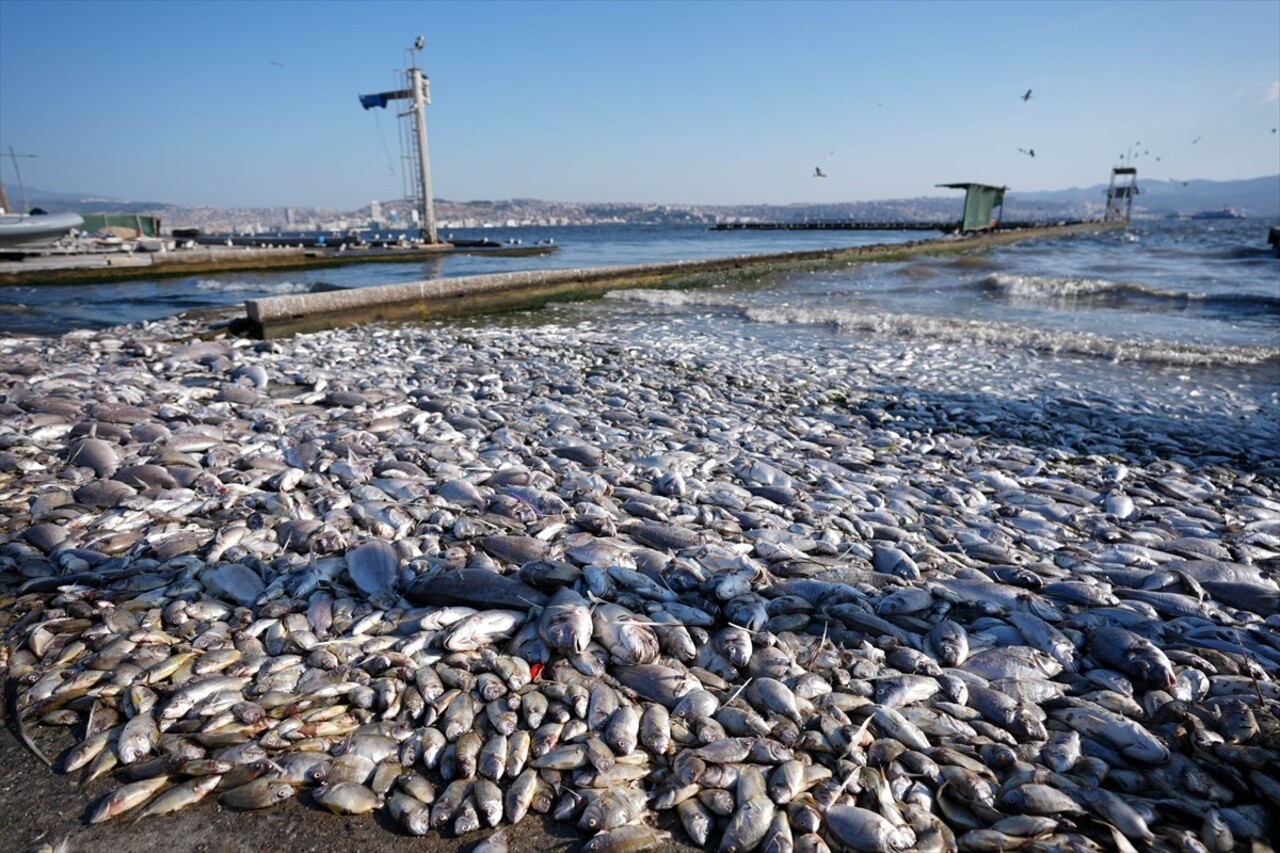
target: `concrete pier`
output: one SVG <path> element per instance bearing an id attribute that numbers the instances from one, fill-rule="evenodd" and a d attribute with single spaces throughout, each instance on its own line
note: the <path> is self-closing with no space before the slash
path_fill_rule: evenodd
<path id="1" fill-rule="evenodd" d="M 74 284 L 156 278 L 170 278 L 235 271 L 267 271 L 283 269 L 323 268 L 362 263 L 412 263 L 452 253 L 517 256 L 545 254 L 555 251 L 555 246 L 460 246 L 445 243 L 407 247 L 381 247 L 338 250 L 309 247 L 279 246 L 270 248 L 237 246 L 205 246 L 154 253 L 136 252 L 53 253 L 0 261 L 0 285 Z"/>
<path id="2" fill-rule="evenodd" d="M 918 254 L 934 254 L 971 250 L 1039 238 L 1049 238 L 1123 227 L 1123 223 L 1097 222 L 981 234 L 963 237 L 834 249 L 614 267 L 518 272 L 420 281 L 411 283 L 250 300 L 245 303 L 249 333 L 268 338 L 359 323 L 423 320 L 537 307 L 550 301 L 590 298 L 609 290 L 649 286 L 695 286 L 712 283 L 718 275 L 737 273 L 755 277 L 805 266 L 858 261 L 887 261 Z"/>

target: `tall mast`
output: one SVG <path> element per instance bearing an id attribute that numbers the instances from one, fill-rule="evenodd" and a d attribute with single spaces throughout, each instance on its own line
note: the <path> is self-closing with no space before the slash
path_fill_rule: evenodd
<path id="1" fill-rule="evenodd" d="M 438 242 L 433 210 L 433 201 L 431 188 L 425 113 L 425 106 L 430 103 L 429 79 L 417 66 L 417 53 L 423 49 L 424 41 L 419 35 L 410 52 L 410 66 L 406 73 L 407 89 L 360 96 L 361 105 L 365 109 L 376 107 L 385 108 L 390 100 L 411 99 L 413 103 L 412 111 L 415 123 L 414 146 L 417 150 L 418 160 L 417 167 L 419 182 L 414 192 L 420 196 L 421 235 L 424 242 L 433 244 Z"/>
<path id="2" fill-rule="evenodd" d="M 415 64 L 409 69 L 410 88 L 413 93 L 414 105 L 414 116 L 417 136 L 419 161 L 420 190 L 422 201 L 422 224 L 423 240 L 433 244 L 438 241 L 434 217 L 429 163 L 427 133 L 425 118 L 425 106 L 430 103 L 429 80 L 417 67 L 415 55 Z"/>
<path id="3" fill-rule="evenodd" d="M 24 205 L 23 211 L 29 212 L 30 204 L 18 164 L 18 157 L 34 158 L 38 155 L 30 154 L 20 154 L 15 152 L 12 146 L 8 146 L 8 151 L 18 182 Z M 0 184 L 0 208 L 7 212 L 11 212 L 8 199 L 1 182 Z"/>

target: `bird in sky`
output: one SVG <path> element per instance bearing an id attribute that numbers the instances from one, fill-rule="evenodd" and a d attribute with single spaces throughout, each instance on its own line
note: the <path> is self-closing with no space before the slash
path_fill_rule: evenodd
<path id="1" fill-rule="evenodd" d="M 1026 149 L 1018 148 L 1018 151 L 1027 155 L 1032 158 L 1036 157 L 1034 149 Z"/>
<path id="2" fill-rule="evenodd" d="M 1032 90 L 1028 89 L 1022 97 L 1021 99 L 1025 102 L 1029 100 L 1032 96 Z"/>
<path id="3" fill-rule="evenodd" d="M 1192 140 L 1190 144 L 1195 144 L 1199 142 L 1202 138 L 1203 137 L 1199 136 Z"/>
<path id="4" fill-rule="evenodd" d="M 416 39 L 414 43 L 414 49 L 418 50 L 422 50 L 425 44 L 423 35 L 419 35 Z"/>
<path id="5" fill-rule="evenodd" d="M 284 67 L 283 63 L 276 61 L 270 61 L 270 64 L 277 67 Z"/>
<path id="6" fill-rule="evenodd" d="M 813 177 L 818 178 L 824 178 L 828 176 L 823 172 L 820 167 L 815 167 L 815 171 Z"/>

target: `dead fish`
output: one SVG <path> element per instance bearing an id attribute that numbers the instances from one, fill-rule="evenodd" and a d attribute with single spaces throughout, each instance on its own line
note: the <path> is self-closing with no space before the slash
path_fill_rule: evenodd
<path id="1" fill-rule="evenodd" d="M 399 558 L 391 544 L 383 539 L 374 539 L 348 550 L 345 556 L 347 571 L 356 587 L 371 600 L 379 602 L 394 602 L 394 594 L 398 578 Z"/>
<path id="2" fill-rule="evenodd" d="M 455 569 L 451 568 L 417 578 L 406 587 L 405 595 L 412 602 L 425 605 L 461 605 L 526 610 L 532 607 L 541 607 L 547 603 L 546 595 L 513 576 L 500 575 L 484 569 L 465 568 Z"/>
<path id="3" fill-rule="evenodd" d="M 69 446 L 68 464 L 90 468 L 99 479 L 111 479 L 120 466 L 120 455 L 112 444 L 99 438 L 90 438 L 79 439 Z"/>
<path id="4" fill-rule="evenodd" d="M 218 801 L 230 808 L 238 810 L 254 810 L 276 806 L 292 797 L 295 793 L 293 786 L 267 778 L 260 778 L 240 786 L 223 791 Z"/>
<path id="5" fill-rule="evenodd" d="M 619 663 L 628 666 L 650 664 L 658 658 L 659 645 L 654 631 L 633 613 L 617 605 L 601 604 L 592 611 L 592 622 L 594 635 Z"/>
<path id="6" fill-rule="evenodd" d="M 1150 641 L 1122 627 L 1100 626 L 1087 631 L 1089 652 L 1101 661 L 1111 665 L 1143 683 L 1166 689 L 1173 688 L 1175 681 L 1172 665 L 1167 656 Z"/>
<path id="7" fill-rule="evenodd" d="M 570 587 L 560 587 L 542 610 L 538 620 L 538 633 L 551 649 L 567 655 L 583 654 L 593 635 L 592 615 L 588 601 Z"/>
<path id="8" fill-rule="evenodd" d="M 874 812 L 856 806 L 844 805 L 832 805 L 825 814 L 828 833 L 837 844 L 854 851 L 885 851 L 909 849 L 915 842 L 915 835 L 906 827 L 896 826 Z"/>
<path id="9" fill-rule="evenodd" d="M 239 563 L 230 563 L 224 562 L 210 567 L 199 574 L 198 578 L 208 594 L 217 598 L 244 606 L 252 605 L 263 593 L 266 587 L 261 577 L 249 567 Z"/>
<path id="10" fill-rule="evenodd" d="M 510 638 L 519 626 L 523 625 L 527 618 L 527 612 L 520 610 L 482 610 L 458 621 L 448 628 L 441 642 L 444 647 L 451 651 L 473 651 L 493 645 L 499 640 Z"/>
<path id="11" fill-rule="evenodd" d="M 165 775 L 128 784 L 109 793 L 100 798 L 90 807 L 87 819 L 89 824 L 97 823 L 113 818 L 144 803 L 169 783 Z"/>
<path id="12" fill-rule="evenodd" d="M 143 811 L 138 814 L 138 819 L 172 813 L 199 801 L 216 788 L 221 779 L 220 775 L 214 775 L 196 777 L 166 790 L 149 803 Z"/>
<path id="13" fill-rule="evenodd" d="M 324 783 L 311 789 L 311 796 L 319 805 L 336 814 L 365 814 L 377 808 L 382 804 L 380 799 L 369 787 L 353 782 Z"/>

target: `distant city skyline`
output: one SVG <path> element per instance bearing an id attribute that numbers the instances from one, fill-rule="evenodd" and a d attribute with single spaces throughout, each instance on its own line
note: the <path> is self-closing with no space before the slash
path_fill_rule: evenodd
<path id="1" fill-rule="evenodd" d="M 434 196 L 456 200 L 532 198 L 563 201 L 726 205 L 853 202 L 940 194 L 934 184 L 975 179 L 1029 192 L 1098 184 L 1124 155 L 1148 178 L 1232 180 L 1280 173 L 1280 3 L 1264 0 L 1213 2 L 683 2 L 373 2 L 175 3 L 3 0 L 0 4 L 0 175 L 15 203 L 18 190 L 10 146 L 28 186 L 189 205 L 353 209 L 403 196 L 397 106 L 363 111 L 356 96 L 391 89 L 416 36 L 425 37 L 419 61 L 431 80 L 432 104 L 427 110 Z"/>

